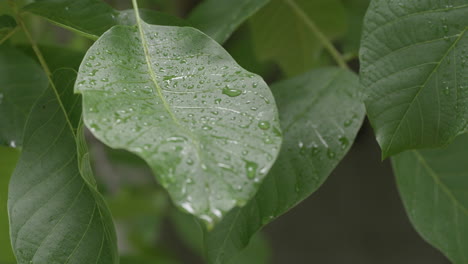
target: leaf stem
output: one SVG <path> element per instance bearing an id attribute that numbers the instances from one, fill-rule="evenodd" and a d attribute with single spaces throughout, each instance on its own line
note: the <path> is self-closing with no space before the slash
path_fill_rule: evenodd
<path id="1" fill-rule="evenodd" d="M 293 11 L 301 18 L 309 29 L 314 33 L 321 43 L 328 51 L 340 67 L 344 69 L 349 69 L 348 65 L 342 55 L 333 45 L 324 34 L 320 30 L 317 26 L 307 15 L 296 3 L 295 0 L 284 0 L 286 4 L 288 4 Z"/>
<path id="2" fill-rule="evenodd" d="M 11 31 L 4 37 L 0 40 L 0 45 L 2 44 L 19 30 L 19 27 L 16 27 Z"/>
<path id="3" fill-rule="evenodd" d="M 72 132 L 75 137 L 76 137 L 75 129 L 74 129 L 72 124 L 70 120 L 66 109 L 62 101 L 59 93 L 52 79 L 52 74 L 44 58 L 44 57 L 37 44 L 34 40 L 31 34 L 27 28 L 14 2 L 12 1 L 13 10 L 16 15 L 17 21 L 20 27 L 21 27 L 30 43 L 33 50 L 35 54 L 38 59 L 41 66 L 46 74 L 50 85 L 55 93 L 56 97 L 61 109 L 65 115 L 66 121 Z"/>

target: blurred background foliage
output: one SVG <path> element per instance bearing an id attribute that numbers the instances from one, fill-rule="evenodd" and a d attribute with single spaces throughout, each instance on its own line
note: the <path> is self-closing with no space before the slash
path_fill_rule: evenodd
<path id="1" fill-rule="evenodd" d="M 247 249 L 229 264 L 282 264 L 286 263 L 305 264 L 311 263 L 330 264 L 342 263 L 417 264 L 442 264 L 448 262 L 442 255 L 423 241 L 412 228 L 404 211 L 398 195 L 389 162 L 380 162 L 380 151 L 375 141 L 370 127 L 366 121 L 360 132 L 352 150 L 317 193 L 271 224 L 254 238 Z M 194 264 L 203 263 L 203 256 L 201 227 L 195 219 L 174 208 L 163 189 L 157 184 L 149 169 L 141 159 L 127 152 L 107 148 L 88 134 L 89 143 L 96 177 L 112 211 L 117 229 L 122 264 L 142 264 L 157 263 L 166 264 L 187 263 Z M 241 66 L 260 75 L 269 83 L 294 76 L 312 68 L 325 66 L 333 63 L 328 54 L 297 16 L 286 7 L 283 0 L 271 0 L 268 4 L 241 26 L 223 45 Z M 296 0 L 300 7 L 334 43 L 345 56 L 354 71 L 358 72 L 359 64 L 357 58 L 363 17 L 370 0 Z M 70 67 L 77 69 L 84 54 L 93 42 L 83 37 L 55 26 L 38 17 L 27 15 L 27 21 L 51 69 Z M 8 224 L 6 205 L 8 180 L 18 155 L 16 150 L 1 147 L 0 155 L 10 157 L 0 167 L 0 264 L 15 263 L 9 247 Z M 140 7 L 160 11 L 185 19 L 201 0 L 139 0 Z M 9 41 L 17 45 L 23 45 L 23 52 L 33 55 L 23 34 L 19 32 Z M 131 9 L 131 0 L 105 0 L 117 10 Z M 0 15 L 9 13 L 6 1 L 0 1 Z M 31 1 L 19 0 L 20 5 Z"/>

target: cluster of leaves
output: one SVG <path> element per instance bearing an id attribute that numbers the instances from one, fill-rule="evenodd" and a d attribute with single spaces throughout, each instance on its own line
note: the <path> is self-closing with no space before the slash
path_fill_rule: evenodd
<path id="1" fill-rule="evenodd" d="M 468 225 L 467 168 L 468 90 L 468 1 L 454 0 L 444 2 L 399 0 L 367 0 L 205 0 L 193 9 L 186 20 L 161 12 L 138 8 L 136 0 L 131 1 L 134 9 L 119 11 L 99 0 L 40 0 L 21 6 L 15 1 L 0 5 L 11 14 L 0 14 L 0 144 L 7 146 L 0 149 L 0 245 L 9 245 L 3 235 L 9 227 L 12 249 L 1 247 L 0 261 L 24 263 L 174 263 L 169 259 L 154 259 L 145 255 L 119 257 L 114 220 L 119 218 L 133 223 L 132 233 L 144 234 L 136 244 L 151 244 L 152 238 L 144 237 L 148 230 L 155 234 L 155 212 L 163 210 L 166 193 L 145 192 L 143 200 L 134 194 L 125 194 L 104 200 L 94 176 L 83 130 L 85 126 L 101 142 L 114 149 L 123 149 L 136 155 L 147 164 L 176 207 L 193 217 L 173 211 L 171 218 L 187 238 L 187 243 L 210 263 L 261 263 L 267 260 L 262 237 L 256 235 L 259 230 L 316 191 L 349 150 L 366 114 L 372 124 L 384 158 L 391 156 L 401 196 L 411 221 L 422 236 L 455 263 L 468 263 Z M 42 18 L 88 39 L 77 44 L 84 52 L 39 45 L 28 24 L 28 20 Z M 256 72 L 268 77 L 272 66 L 278 80 L 269 86 Z M 359 49 L 360 77 L 348 67 L 348 61 L 356 60 Z M 226 42 L 235 31 L 247 36 L 241 43 Z M 114 209 L 131 202 L 131 211 Z M 245 54 L 237 63 L 231 55 Z M 340 49 L 335 48 L 331 41 L 340 43 Z"/>

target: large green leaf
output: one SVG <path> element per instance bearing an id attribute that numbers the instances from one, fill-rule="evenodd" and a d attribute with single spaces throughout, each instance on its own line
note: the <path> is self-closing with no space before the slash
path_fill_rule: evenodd
<path id="1" fill-rule="evenodd" d="M 434 147 L 447 144 L 466 127 L 468 115 L 468 69 L 467 62 L 468 36 L 466 32 L 468 25 L 468 6 L 466 0 L 459 0 L 447 2 L 436 2 L 427 0 L 417 1 L 399 1 L 373 0 L 366 15 L 360 53 L 361 67 L 361 80 L 366 90 L 367 99 L 365 101 L 368 115 L 383 153 L 384 158 L 408 149 Z"/>
<path id="2" fill-rule="evenodd" d="M 444 253 L 453 263 L 458 264 L 468 263 L 468 140 L 468 133 L 455 139 L 453 143 L 441 149 L 431 150 L 416 150 L 408 151 L 393 157 L 393 167 L 396 175 L 399 191 L 410 219 L 416 229 L 426 240 Z"/>
<path id="3" fill-rule="evenodd" d="M 23 10 L 45 18 L 53 23 L 65 28 L 72 30 L 89 38 L 96 39 L 103 33 L 115 25 L 130 25 L 135 24 L 135 19 L 134 12 L 130 10 L 119 11 L 114 9 L 103 1 L 99 0 L 43 0 L 27 5 Z M 181 26 L 188 25 L 185 21 L 167 14 L 160 12 L 142 9 L 140 10 L 142 18 L 148 23 L 162 25 L 172 25 Z"/>
<path id="4" fill-rule="evenodd" d="M 257 55 L 261 60 L 272 60 L 278 64 L 289 77 L 306 71 L 316 65 L 321 53 L 322 47 L 315 34 L 310 27 L 311 22 L 315 24 L 323 33 L 331 39 L 339 37 L 345 30 L 345 11 L 339 0 L 271 0 L 268 4 L 253 16 L 251 20 L 252 33 Z M 302 16 L 290 5 L 295 5 L 305 13 L 307 17 Z"/>
<path id="5" fill-rule="evenodd" d="M 111 147 L 127 149 L 145 159 L 178 206 L 211 224 L 215 222 L 236 205 L 244 205 L 255 193 L 259 184 L 275 161 L 281 142 L 281 136 L 275 101 L 268 87 L 260 77 L 241 68 L 220 45 L 196 29 L 185 27 L 152 26 L 141 21 L 138 27 L 116 26 L 104 34 L 88 51 L 80 68 L 75 91 L 83 94 L 85 123 L 97 138 Z"/>
<path id="6" fill-rule="evenodd" d="M 16 149 L 4 147 L 0 146 L 0 253 L 0 263 L 4 264 L 11 263 L 15 263 L 15 258 L 12 251 L 9 238 L 9 227 L 7 209 L 7 202 L 8 184 L 12 173 L 18 159 L 19 153 Z"/>
<path id="7" fill-rule="evenodd" d="M 359 83 L 356 75 L 345 70 L 332 68 L 325 68 L 309 72 L 290 80 L 284 81 L 272 86 L 280 111 L 281 124 L 284 132 L 284 142 L 278 159 L 261 186 L 257 194 L 244 208 L 232 210 L 218 226 L 212 231 L 206 233 L 205 241 L 209 263 L 224 263 L 247 245 L 251 237 L 264 226 L 293 207 L 312 193 L 320 186 L 348 151 L 361 125 L 364 115 L 364 108 L 358 95 L 359 89 Z"/>
<path id="8" fill-rule="evenodd" d="M 271 0 L 239 0 L 235 1 L 229 0 L 206 0 L 197 6 L 190 15 L 189 19 L 192 24 L 220 43 L 224 43 L 238 27 L 242 23 Z"/>
<path id="9" fill-rule="evenodd" d="M 66 119 L 76 128 L 80 115 L 80 98 L 72 94 L 72 88 L 75 72 L 70 70 L 61 70 L 56 72 L 55 83 L 59 90 L 63 104 L 66 108 L 67 116 L 61 109 L 52 88 L 47 89 L 34 105 L 26 125 L 23 148 L 19 161 L 10 181 L 8 207 L 11 226 L 11 237 L 13 248 L 19 264 L 42 263 L 100 263 L 105 264 L 118 263 L 114 228 L 107 208 L 97 190 L 89 165 L 89 158 L 81 135 L 77 141 Z M 83 132 L 78 128 L 78 134 Z"/>
<path id="10" fill-rule="evenodd" d="M 33 104 L 42 92 L 47 88 L 48 82 L 46 76 L 38 64 L 32 59 L 15 49 L 4 45 L 0 46 L 0 145 L 9 145 L 13 147 L 20 146 L 22 143 L 23 131 L 26 120 Z"/>

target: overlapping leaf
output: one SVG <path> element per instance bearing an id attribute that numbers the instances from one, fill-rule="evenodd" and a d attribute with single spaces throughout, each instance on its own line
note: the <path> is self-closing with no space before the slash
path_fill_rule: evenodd
<path id="1" fill-rule="evenodd" d="M 224 263 L 246 246 L 253 235 L 261 228 L 293 207 L 312 193 L 320 186 L 340 161 L 349 149 L 361 125 L 364 115 L 364 108 L 358 95 L 359 89 L 359 84 L 357 76 L 347 71 L 333 68 L 325 68 L 306 73 L 293 79 L 281 82 L 272 86 L 280 111 L 280 117 L 284 135 L 284 141 L 281 152 L 277 161 L 264 181 L 255 197 L 244 208 L 232 210 L 214 230 L 205 234 L 205 242 L 210 263 Z"/>
<path id="2" fill-rule="evenodd" d="M 271 0 L 240 0 L 236 1 L 228 0 L 209 0 L 203 2 L 198 6 L 195 9 L 190 15 L 189 19 L 193 25 L 204 32 L 215 40 L 222 44 L 224 43 L 235 30 L 242 23 Z"/>
<path id="3" fill-rule="evenodd" d="M 97 39 L 103 33 L 115 25 L 131 25 L 135 24 L 135 19 L 133 10 L 117 11 L 103 1 L 99 0 L 43 0 L 27 5 L 23 10 L 41 16 L 58 25 L 77 32 L 91 39 Z M 182 20 L 167 14 L 160 12 L 142 9 L 140 11 L 142 17 L 147 23 L 161 25 L 170 25 L 181 26 L 188 24 Z"/>
<path id="4" fill-rule="evenodd" d="M 48 83 L 47 78 L 38 64 L 32 59 L 17 50 L 13 48 L 2 45 L 0 48 L 0 145 L 8 145 L 12 147 L 21 146 L 24 126 L 32 106 L 39 96 L 47 87 Z"/>
<path id="5" fill-rule="evenodd" d="M 17 166 L 11 178 L 8 203 L 12 245 L 19 264 L 42 263 L 94 263 L 111 264 L 118 263 L 114 228 L 107 208 L 97 191 L 88 161 L 88 157 L 82 137 L 75 141 L 74 131 L 80 117 L 80 105 L 78 96 L 73 96 L 71 87 L 75 76 L 74 70 L 61 70 L 56 73 L 55 83 L 59 90 L 63 104 L 66 108 L 67 115 L 62 111 L 55 94 L 51 88 L 47 89 L 34 105 L 26 125 L 23 149 Z M 73 131 L 67 120 L 74 126 Z"/>
<path id="6" fill-rule="evenodd" d="M 322 47 L 315 34 L 308 25 L 312 22 L 328 37 L 333 40 L 342 34 L 345 30 L 345 11 L 339 0 L 271 0 L 268 4 L 253 16 L 250 22 L 257 56 L 262 60 L 272 60 L 278 64 L 289 77 L 304 72 L 316 65 L 321 53 Z M 302 16 L 290 5 L 295 5 L 305 13 L 307 17 Z"/>
<path id="7" fill-rule="evenodd" d="M 441 149 L 433 150 L 415 150 L 402 153 L 393 158 L 393 167 L 396 175 L 398 187 L 407 212 L 411 221 L 417 230 L 426 240 L 444 253 L 455 264 L 468 263 L 468 153 L 468 134 L 459 137 L 450 145 Z"/>
<path id="8" fill-rule="evenodd" d="M 193 28 L 179 27 L 151 26 L 140 20 L 139 27 L 116 26 L 104 34 L 89 50 L 81 66 L 75 90 L 83 95 L 85 123 L 97 138 L 113 148 L 122 148 L 134 152 L 146 160 L 178 206 L 212 224 L 236 205 L 242 205 L 251 198 L 276 158 L 281 141 L 276 105 L 268 87 L 260 77 L 241 68 L 221 46 L 204 34 Z"/>
<path id="9" fill-rule="evenodd" d="M 398 1 L 374 0 L 371 4 L 365 19 L 360 58 L 362 64 L 361 79 L 366 89 L 366 106 L 368 115 L 374 129 L 384 157 L 392 155 L 408 149 L 434 147 L 446 144 L 465 129 L 468 116 L 468 37 L 466 33 L 468 26 L 468 6 L 465 0 L 445 2 L 436 2 L 427 0 L 417 1 Z"/>

